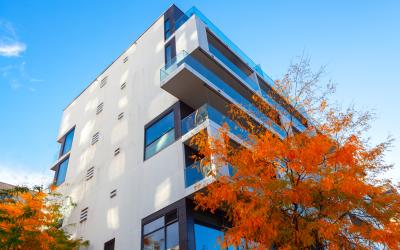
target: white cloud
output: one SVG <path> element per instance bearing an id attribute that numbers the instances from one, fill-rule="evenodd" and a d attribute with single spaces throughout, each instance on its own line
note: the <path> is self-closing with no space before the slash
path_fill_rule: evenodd
<path id="1" fill-rule="evenodd" d="M 17 57 L 21 55 L 26 49 L 27 48 L 26 44 L 22 43 L 19 39 L 16 33 L 16 31 L 12 24 L 9 22 L 0 20 L 0 56 L 11 57 Z"/>
<path id="2" fill-rule="evenodd" d="M 14 64 L 7 65 L 2 67 L 0 65 L 0 81 L 3 77 L 5 83 L 9 83 L 8 84 L 13 90 L 24 89 L 32 92 L 37 90 L 37 88 L 44 80 L 32 77 L 26 68 L 26 62 L 22 61 Z"/>
<path id="3" fill-rule="evenodd" d="M 12 57 L 15 56 L 20 56 L 20 54 L 26 50 L 26 45 L 22 43 L 18 42 L 13 42 L 15 43 L 9 44 L 0 43 L 0 56 Z"/>
<path id="4" fill-rule="evenodd" d="M 28 168 L 12 164 L 7 165 L 7 164 L 0 164 L 0 182 L 3 182 L 14 185 L 24 185 L 30 187 L 37 185 L 42 185 L 46 187 L 51 183 L 53 178 L 51 170 L 42 172 L 28 169 Z"/>

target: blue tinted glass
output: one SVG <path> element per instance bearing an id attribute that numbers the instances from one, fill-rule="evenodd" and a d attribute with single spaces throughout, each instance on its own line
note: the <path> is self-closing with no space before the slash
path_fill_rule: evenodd
<path id="1" fill-rule="evenodd" d="M 175 141 L 175 132 L 173 129 L 168 132 L 152 143 L 150 145 L 146 146 L 145 153 L 145 159 L 147 159 L 155 154 Z"/>
<path id="2" fill-rule="evenodd" d="M 169 38 L 171 36 L 170 21 L 169 19 L 166 19 L 164 25 L 165 39 Z"/>
<path id="3" fill-rule="evenodd" d="M 179 249 L 179 229 L 178 222 L 176 222 L 166 227 L 166 246 L 167 250 L 170 250 Z"/>
<path id="4" fill-rule="evenodd" d="M 224 233 L 221 231 L 212 228 L 197 224 L 195 224 L 195 240 L 196 250 L 220 250 L 219 240 L 222 240 Z"/>
<path id="5" fill-rule="evenodd" d="M 171 45 L 169 45 L 165 47 L 165 63 L 167 66 L 171 64 L 172 58 L 172 49 Z"/>
<path id="6" fill-rule="evenodd" d="M 167 19 L 165 21 L 165 29 L 166 31 L 170 29 L 170 21 L 171 20 Z"/>
<path id="7" fill-rule="evenodd" d="M 185 168 L 185 186 L 188 187 L 204 179 L 204 175 L 203 174 L 199 168 L 199 162 L 197 162 Z"/>
<path id="8" fill-rule="evenodd" d="M 65 181 L 66 174 L 68 167 L 69 158 L 67 158 L 61 163 L 60 163 L 58 172 L 57 177 L 56 184 L 57 186 L 61 184 Z"/>
<path id="9" fill-rule="evenodd" d="M 151 234 L 144 237 L 143 242 L 143 249 L 146 250 L 164 250 L 165 248 L 164 229 L 159 229 L 161 230 L 156 231 Z"/>
<path id="10" fill-rule="evenodd" d="M 147 146 L 162 136 L 170 130 L 174 128 L 174 114 L 175 113 L 171 112 L 165 116 L 161 119 L 146 129 L 145 140 L 146 146 Z"/>
<path id="11" fill-rule="evenodd" d="M 65 137 L 65 139 L 62 152 L 61 156 L 62 155 L 63 155 L 71 150 L 72 146 L 73 139 L 74 135 L 74 129 L 72 129 Z"/>

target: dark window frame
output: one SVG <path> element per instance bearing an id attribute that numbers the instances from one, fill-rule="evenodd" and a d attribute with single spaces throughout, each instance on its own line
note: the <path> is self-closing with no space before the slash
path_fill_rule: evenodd
<path id="1" fill-rule="evenodd" d="M 53 182 L 54 186 L 55 185 L 58 186 L 64 183 L 65 181 L 65 180 L 67 173 L 69 165 L 69 162 L 70 156 L 65 157 L 62 161 L 60 161 L 57 165 L 56 170 Z M 58 185 L 57 185 L 57 181 L 59 176 L 58 177 L 60 170 L 60 165 L 66 161 L 68 161 L 67 168 L 66 172 L 65 173 L 64 181 Z"/>
<path id="2" fill-rule="evenodd" d="M 74 131 L 74 133 L 72 141 L 71 148 L 72 148 L 73 143 L 75 136 L 75 131 L 76 125 L 75 125 L 67 131 L 63 136 L 61 139 L 61 145 L 58 158 L 60 159 L 62 156 L 71 151 L 71 150 L 67 152 L 64 154 L 63 153 L 65 145 L 66 139 L 66 138 L 70 133 L 70 132 Z"/>
<path id="3" fill-rule="evenodd" d="M 164 24 L 164 39 L 167 40 L 170 36 L 171 38 L 172 32 L 172 22 L 171 18 L 167 17 L 166 19 L 165 17 Z M 167 26 L 168 23 L 168 28 Z"/>
<path id="4" fill-rule="evenodd" d="M 176 30 L 176 21 L 180 19 L 184 14 L 178 7 L 173 4 L 164 14 L 164 39 L 166 40 L 174 34 Z M 170 30 L 170 36 L 167 37 L 165 34 L 166 34 L 165 29 L 165 21 L 168 20 L 169 18 L 170 27 L 169 32 Z"/>
<path id="5" fill-rule="evenodd" d="M 176 56 L 176 48 L 175 37 L 173 37 L 169 42 L 165 44 L 164 53 L 164 57 L 166 68 L 167 68 L 171 65 L 174 60 Z M 168 62 L 167 53 L 167 48 L 170 47 L 171 49 L 171 53 L 170 57 L 171 57 L 169 61 Z"/>
<path id="6" fill-rule="evenodd" d="M 147 158 L 146 157 L 146 149 L 148 145 L 146 145 L 146 132 L 148 128 L 149 128 L 158 122 L 167 115 L 172 112 L 174 113 L 173 118 L 174 116 L 174 122 L 175 138 L 174 142 L 180 138 L 181 134 L 181 124 L 180 126 L 181 121 L 180 106 L 181 101 L 179 101 L 174 104 L 165 110 L 160 114 L 149 122 L 144 126 L 144 132 L 143 137 L 144 135 L 143 146 L 143 161 L 145 161 L 151 158 L 158 153 L 169 146 L 169 145 L 159 151 L 153 155 Z M 155 140 L 151 142 L 154 143 Z M 173 143 L 169 144 L 172 145 Z M 159 136 L 158 139 L 160 138 Z"/>
<path id="7" fill-rule="evenodd" d="M 178 222 L 178 226 L 179 244 L 180 249 L 189 249 L 188 246 L 187 219 L 186 221 L 187 213 L 187 198 L 182 198 L 184 199 L 179 200 L 156 212 L 142 219 L 141 226 L 141 249 L 145 248 L 144 247 L 144 237 L 156 231 L 160 230 L 160 228 L 146 234 L 144 234 L 144 225 L 145 225 L 162 217 L 164 217 L 164 227 L 162 227 L 164 230 L 164 235 L 166 241 L 166 232 L 167 225 L 171 225 Z M 165 216 L 175 210 L 177 214 L 177 219 L 173 220 L 166 224 L 165 223 Z"/>

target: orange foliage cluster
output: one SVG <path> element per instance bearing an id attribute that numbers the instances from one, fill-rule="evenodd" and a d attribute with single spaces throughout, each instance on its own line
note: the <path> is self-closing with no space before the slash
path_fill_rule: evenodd
<path id="1" fill-rule="evenodd" d="M 379 248 L 400 249 L 400 196 L 398 190 L 390 181 L 376 177 L 389 169 L 383 160 L 383 154 L 390 145 L 390 141 L 369 148 L 362 136 L 370 118 L 368 114 L 359 114 L 352 109 L 342 112 L 329 107 L 325 98 L 317 99 L 308 95 L 307 105 L 315 101 L 319 117 L 325 118 L 312 122 L 304 132 L 294 132 L 292 120 L 282 125 L 286 132 L 286 138 L 281 138 L 260 126 L 249 116 L 236 107 L 231 108 L 232 119 L 236 120 L 240 127 L 249 131 L 251 139 L 239 146 L 233 142 L 227 126 L 221 129 L 217 136 L 211 136 L 204 131 L 192 139 L 192 143 L 204 158 L 200 161 L 203 166 L 214 165 L 216 169 L 225 167 L 227 163 L 233 166 L 235 174 L 228 176 L 214 173 L 215 181 L 196 194 L 195 199 L 198 209 L 214 212 L 218 210 L 223 212 L 231 223 L 226 231 L 222 246 L 236 245 L 248 249 L 373 249 Z M 276 117 L 276 113 L 269 115 L 271 108 L 256 97 L 258 107 L 270 117 Z M 300 98 L 287 99 L 288 104 L 291 100 L 300 100 Z M 294 84 L 287 79 L 286 83 Z"/>
<path id="2" fill-rule="evenodd" d="M 62 216 L 60 209 L 60 203 L 49 200 L 49 195 L 40 189 L 33 191 L 23 188 L 18 188 L 11 190 L 3 191 L 0 200 L 0 249 L 28 249 L 33 250 L 38 249 L 42 250 L 49 249 L 77 249 L 83 242 L 80 240 L 71 240 L 67 234 L 60 228 L 60 223 Z"/>

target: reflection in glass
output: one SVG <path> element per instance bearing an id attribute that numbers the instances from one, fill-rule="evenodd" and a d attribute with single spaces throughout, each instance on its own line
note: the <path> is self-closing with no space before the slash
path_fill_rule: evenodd
<path id="1" fill-rule="evenodd" d="M 145 250 L 165 250 L 165 247 L 164 230 L 162 229 L 159 230 L 154 232 L 146 236 L 145 237 L 143 241 L 144 249 Z"/>
<path id="2" fill-rule="evenodd" d="M 155 154 L 175 141 L 175 132 L 173 129 L 171 130 L 162 136 L 151 144 L 146 147 L 145 154 L 145 158 L 147 159 Z"/>
<path id="3" fill-rule="evenodd" d="M 224 233 L 220 230 L 210 227 L 202 225 L 196 223 L 194 227 L 195 229 L 195 240 L 196 250 L 218 250 L 222 249 L 229 250 L 242 249 L 231 246 L 227 248 L 221 248 L 220 245 L 221 239 L 222 241 L 224 237 Z"/>
<path id="4" fill-rule="evenodd" d="M 204 226 L 199 224 L 195 224 L 195 240 L 196 250 L 219 250 L 220 248 L 219 242 L 223 237 L 223 232 L 213 228 Z"/>
<path id="5" fill-rule="evenodd" d="M 143 230 L 143 234 L 147 234 L 160 228 L 164 226 L 164 217 L 161 217 L 157 219 L 145 225 L 144 224 Z"/>
<path id="6" fill-rule="evenodd" d="M 146 129 L 145 134 L 145 141 L 146 145 L 145 152 L 145 159 L 147 159 L 158 152 L 162 149 L 171 144 L 175 140 L 174 121 L 174 112 L 172 111 L 166 115 L 155 123 Z"/>
<path id="7" fill-rule="evenodd" d="M 178 222 L 174 222 L 176 223 L 171 224 L 166 227 L 166 236 L 167 240 L 166 245 L 167 250 L 179 250 L 179 233 Z"/>
<path id="8" fill-rule="evenodd" d="M 68 167 L 69 158 L 64 159 L 59 165 L 58 173 L 57 175 L 56 184 L 57 186 L 61 184 L 65 181 L 66 174 Z"/>
<path id="9" fill-rule="evenodd" d="M 146 145 L 148 145 L 153 142 L 171 129 L 174 128 L 174 113 L 170 112 L 162 118 L 152 125 L 146 129 Z"/>
<path id="10" fill-rule="evenodd" d="M 165 35 L 165 39 L 168 39 L 171 35 L 170 19 L 166 19 L 164 23 L 164 29 Z"/>
<path id="11" fill-rule="evenodd" d="M 74 129 L 72 129 L 65 137 L 63 147 L 61 154 L 62 155 L 63 155 L 71 150 L 72 146 L 73 139 L 74 135 Z"/>

